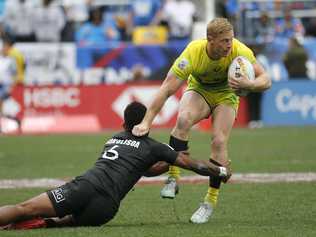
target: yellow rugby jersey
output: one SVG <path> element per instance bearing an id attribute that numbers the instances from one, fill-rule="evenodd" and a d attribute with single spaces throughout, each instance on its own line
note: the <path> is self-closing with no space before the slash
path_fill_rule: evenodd
<path id="1" fill-rule="evenodd" d="M 174 74 L 179 78 L 183 80 L 193 80 L 198 83 L 202 86 L 208 89 L 212 89 L 227 88 L 228 86 L 227 78 L 228 68 L 234 58 L 238 56 L 243 56 L 247 58 L 251 63 L 255 63 L 256 59 L 251 49 L 250 50 L 247 46 L 236 39 L 233 39 L 231 52 L 228 56 L 220 58 L 219 60 L 213 60 L 208 57 L 206 49 L 207 43 L 207 39 L 203 39 L 199 40 L 191 41 L 182 53 L 175 61 L 171 68 Z"/>
<path id="2" fill-rule="evenodd" d="M 15 76 L 14 81 L 20 83 L 24 83 L 25 66 L 25 62 L 23 54 L 17 49 L 13 47 L 9 50 L 9 56 L 13 58 L 16 62 L 17 72 L 16 78 Z"/>

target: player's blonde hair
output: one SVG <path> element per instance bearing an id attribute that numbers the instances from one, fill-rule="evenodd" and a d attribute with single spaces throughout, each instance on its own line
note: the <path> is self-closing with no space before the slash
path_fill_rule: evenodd
<path id="1" fill-rule="evenodd" d="M 207 36 L 217 37 L 219 35 L 223 33 L 230 32 L 228 31 L 233 31 L 233 27 L 231 23 L 225 18 L 214 18 L 214 19 L 210 21 L 207 25 Z"/>

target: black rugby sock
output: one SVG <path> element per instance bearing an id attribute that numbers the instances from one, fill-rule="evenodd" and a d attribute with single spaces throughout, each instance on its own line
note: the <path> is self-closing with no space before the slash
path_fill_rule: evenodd
<path id="1" fill-rule="evenodd" d="M 179 139 L 171 135 L 170 137 L 169 144 L 170 146 L 174 148 L 175 151 L 184 151 L 188 150 L 188 141 L 182 140 Z"/>

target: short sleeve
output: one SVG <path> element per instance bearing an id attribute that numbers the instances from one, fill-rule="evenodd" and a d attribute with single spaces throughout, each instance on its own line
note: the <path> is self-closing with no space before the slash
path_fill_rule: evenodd
<path id="1" fill-rule="evenodd" d="M 152 152 L 154 157 L 158 160 L 156 161 L 164 161 L 170 164 L 174 164 L 178 155 L 178 153 L 170 146 L 164 143 L 156 143 Z"/>
<path id="2" fill-rule="evenodd" d="M 243 44 L 241 44 L 238 48 L 238 56 L 243 56 L 247 58 L 252 64 L 256 63 L 256 59 L 252 50 L 245 45 Z"/>
<path id="3" fill-rule="evenodd" d="M 175 61 L 171 68 L 172 71 L 178 78 L 186 81 L 192 72 L 192 64 L 190 54 L 190 50 L 189 46 L 188 46 Z"/>

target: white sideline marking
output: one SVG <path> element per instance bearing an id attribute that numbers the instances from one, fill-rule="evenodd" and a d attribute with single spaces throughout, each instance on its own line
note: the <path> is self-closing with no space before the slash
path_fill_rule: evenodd
<path id="1" fill-rule="evenodd" d="M 229 182 L 232 183 L 265 183 L 288 182 L 316 182 L 316 172 L 309 172 L 307 173 L 259 173 L 233 174 Z M 14 179 L 0 180 L 0 189 L 9 188 L 46 188 L 59 186 L 65 183 L 68 180 L 56 179 L 43 178 L 39 179 Z M 208 183 L 208 177 L 195 175 L 193 176 L 184 176 L 180 178 L 180 183 Z M 138 183 L 139 185 L 154 184 L 161 184 L 166 180 L 166 176 L 160 176 L 156 177 L 143 177 Z"/>

